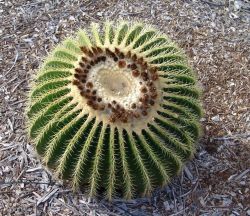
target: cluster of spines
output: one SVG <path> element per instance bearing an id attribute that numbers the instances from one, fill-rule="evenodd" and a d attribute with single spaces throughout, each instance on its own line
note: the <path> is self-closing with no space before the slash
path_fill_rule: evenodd
<path id="1" fill-rule="evenodd" d="M 194 153 L 195 145 L 200 129 L 198 120 L 201 115 L 201 110 L 199 104 L 199 95 L 196 85 L 196 79 L 191 69 L 187 66 L 186 61 L 179 49 L 164 36 L 157 34 L 155 30 L 145 28 L 141 25 L 131 25 L 124 23 L 119 24 L 117 29 L 108 23 L 105 26 L 105 32 L 102 37 L 98 32 L 98 28 L 93 28 L 94 43 L 82 30 L 79 34 L 79 40 L 70 39 L 65 41 L 63 46 L 59 47 L 53 52 L 52 57 L 48 58 L 43 67 L 38 74 L 30 96 L 31 101 L 28 110 L 28 115 L 30 119 L 29 132 L 31 139 L 35 142 L 38 153 L 44 155 L 44 161 L 51 166 L 55 166 L 59 174 L 66 178 L 73 178 L 73 184 L 75 188 L 88 183 L 90 190 L 90 195 L 96 195 L 98 189 L 103 189 L 110 200 L 121 188 L 124 198 L 131 198 L 134 193 L 148 194 L 156 185 L 163 185 L 169 182 L 170 178 L 178 172 L 183 163 Z M 93 45 L 99 47 L 117 47 L 143 56 L 144 61 L 152 67 L 156 67 L 162 83 L 163 100 L 153 123 L 145 124 L 145 128 L 139 133 L 112 126 L 112 123 L 106 125 L 81 110 L 71 93 L 70 84 L 75 73 L 74 69 L 82 53 L 81 46 L 92 47 Z M 107 135 L 104 142 L 102 136 Z M 139 74 L 134 72 L 135 77 Z"/>

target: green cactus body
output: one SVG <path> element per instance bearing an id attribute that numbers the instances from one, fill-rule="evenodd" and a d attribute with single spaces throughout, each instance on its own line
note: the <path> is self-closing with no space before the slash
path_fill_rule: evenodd
<path id="1" fill-rule="evenodd" d="M 73 189 L 84 188 L 88 190 L 90 197 L 102 193 L 109 199 L 115 196 L 119 196 L 129 199 L 136 196 L 147 196 L 155 187 L 166 185 L 174 175 L 178 174 L 185 161 L 194 155 L 196 143 L 200 133 L 199 119 L 201 115 L 201 109 L 199 99 L 199 91 L 196 85 L 196 77 L 190 68 L 182 51 L 164 35 L 152 28 L 139 23 L 132 23 L 120 22 L 116 26 L 107 21 L 103 26 L 92 24 L 89 34 L 81 29 L 75 38 L 66 39 L 62 44 L 57 46 L 50 56 L 46 60 L 37 74 L 29 98 L 29 104 L 27 113 L 28 119 L 29 136 L 47 166 L 53 168 L 60 178 L 72 180 Z"/>

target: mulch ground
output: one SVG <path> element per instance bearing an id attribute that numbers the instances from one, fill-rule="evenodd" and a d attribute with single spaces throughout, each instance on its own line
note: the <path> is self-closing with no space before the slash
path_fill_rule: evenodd
<path id="1" fill-rule="evenodd" d="M 250 74 L 250 4 L 248 0 L 216 1 L 209 0 L 167 1 L 162 0 L 152 1 L 129 0 L 87 1 L 44 1 L 32 0 L 4 1 L 0 0 L 0 141 L 0 215 L 137 215 L 250 215 Z M 204 134 L 201 140 L 195 158 L 187 164 L 183 171 L 169 186 L 155 191 L 150 198 L 144 198 L 127 201 L 116 199 L 111 203 L 101 199 L 93 200 L 88 198 L 82 193 L 73 193 L 68 184 L 54 179 L 50 172 L 45 170 L 33 152 L 33 148 L 28 141 L 25 130 L 25 118 L 24 113 L 26 97 L 31 79 L 42 60 L 53 47 L 65 37 L 73 34 L 79 28 L 83 28 L 93 22 L 102 22 L 106 19 L 115 20 L 123 18 L 129 20 L 141 20 L 146 23 L 152 24 L 161 31 L 165 32 L 185 50 L 194 69 L 197 73 L 203 93 L 204 116 L 201 120 L 204 128 Z"/>

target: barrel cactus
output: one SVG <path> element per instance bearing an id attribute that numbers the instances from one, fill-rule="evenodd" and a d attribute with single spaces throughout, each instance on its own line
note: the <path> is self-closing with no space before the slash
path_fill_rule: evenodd
<path id="1" fill-rule="evenodd" d="M 152 27 L 139 23 L 120 22 L 116 24 L 107 22 L 101 26 L 93 22 L 87 30 L 80 30 L 74 38 L 68 38 L 55 48 L 38 71 L 31 88 L 27 113 L 29 136 L 38 153 L 42 157 L 44 164 L 53 170 L 59 178 L 70 180 L 74 189 L 86 189 L 90 196 L 102 195 L 109 199 L 116 196 L 128 199 L 138 196 L 148 196 L 155 187 L 164 186 L 180 171 L 184 163 L 193 156 L 200 131 L 199 119 L 201 115 L 199 92 L 195 75 L 188 65 L 185 55 L 169 38 Z"/>

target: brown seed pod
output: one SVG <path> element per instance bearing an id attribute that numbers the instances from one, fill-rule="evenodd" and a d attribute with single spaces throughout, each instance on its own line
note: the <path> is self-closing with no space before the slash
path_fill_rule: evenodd
<path id="1" fill-rule="evenodd" d="M 157 76 L 159 75 L 155 73 L 155 74 L 152 75 L 151 78 L 154 82 L 155 81 L 160 77 Z"/>
<path id="2" fill-rule="evenodd" d="M 143 58 L 144 57 L 140 57 L 137 61 L 138 64 L 141 65 L 142 65 L 144 61 Z"/>
<path id="3" fill-rule="evenodd" d="M 99 109 L 99 105 L 97 103 L 93 103 L 92 107 L 94 110 L 98 110 Z"/>
<path id="4" fill-rule="evenodd" d="M 116 109 L 119 110 L 120 109 L 120 105 L 118 104 L 116 104 Z"/>
<path id="5" fill-rule="evenodd" d="M 132 109 L 135 109 L 136 108 L 136 104 L 134 102 L 131 106 Z"/>
<path id="6" fill-rule="evenodd" d="M 143 81 L 147 81 L 148 80 L 148 76 L 144 76 L 143 78 L 142 76 Z"/>
<path id="7" fill-rule="evenodd" d="M 103 52 L 102 48 L 98 47 L 96 47 L 97 50 L 99 54 L 103 53 Z"/>
<path id="8" fill-rule="evenodd" d="M 145 103 L 143 104 L 147 103 L 149 96 L 146 94 L 145 94 L 140 98 L 141 100 L 139 101 Z"/>
<path id="9" fill-rule="evenodd" d="M 102 56 L 101 60 L 104 61 L 106 61 L 106 56 Z"/>
<path id="10" fill-rule="evenodd" d="M 134 112 L 133 115 L 135 118 L 139 118 L 140 116 L 140 114 L 138 112 Z"/>
<path id="11" fill-rule="evenodd" d="M 144 94 L 143 97 L 147 99 L 149 99 L 149 95 L 148 94 Z"/>
<path id="12" fill-rule="evenodd" d="M 128 122 L 128 118 L 125 116 L 121 118 L 121 120 L 123 123 L 127 123 Z"/>
<path id="13" fill-rule="evenodd" d="M 147 89 L 144 85 L 141 89 L 142 94 L 143 93 L 146 93 L 147 91 Z"/>
<path id="14" fill-rule="evenodd" d="M 141 112 L 143 116 L 146 116 L 148 114 L 146 110 L 142 110 L 142 112 Z"/>
<path id="15" fill-rule="evenodd" d="M 149 76 L 148 75 L 144 70 L 141 74 L 142 78 L 143 77 Z"/>
<path id="16" fill-rule="evenodd" d="M 88 52 L 86 53 L 89 57 L 93 58 L 91 57 L 94 57 L 94 53 L 92 51 L 88 50 Z"/>
<path id="17" fill-rule="evenodd" d="M 113 59 L 116 63 L 118 61 L 118 57 L 114 56 L 116 57 L 113 57 Z"/>
<path id="18" fill-rule="evenodd" d="M 95 60 L 95 62 L 96 64 L 102 61 L 102 57 L 100 56 L 98 56 Z"/>
<path id="19" fill-rule="evenodd" d="M 133 70 L 132 73 L 132 74 L 134 77 L 138 77 L 140 74 L 141 73 L 137 70 Z"/>
<path id="20" fill-rule="evenodd" d="M 126 62 L 123 60 L 119 60 L 118 63 L 119 68 L 123 68 L 126 67 Z"/>
<path id="21" fill-rule="evenodd" d="M 134 70 L 138 67 L 137 66 L 135 63 L 132 63 L 130 66 L 131 69 Z"/>
<path id="22" fill-rule="evenodd" d="M 141 75 L 143 80 L 146 81 L 148 80 L 148 74 L 146 72 L 142 72 Z"/>
<path id="23" fill-rule="evenodd" d="M 84 72 L 86 74 L 90 71 L 86 69 L 82 72 Z"/>
<path id="24" fill-rule="evenodd" d="M 87 88 L 93 88 L 93 83 L 91 82 L 87 82 L 86 85 Z"/>
<path id="25" fill-rule="evenodd" d="M 105 108 L 105 105 L 104 104 L 101 104 L 100 103 L 99 108 L 102 112 Z"/>
<path id="26" fill-rule="evenodd" d="M 101 61 L 100 57 L 96 57 L 98 58 L 94 59 L 94 63 L 95 65 L 99 63 Z"/>
<path id="27" fill-rule="evenodd" d="M 148 102 L 144 104 L 143 105 L 143 109 L 145 109 L 145 110 L 149 108 L 150 106 L 148 103 Z"/>
<path id="28" fill-rule="evenodd" d="M 83 70 L 79 68 L 76 68 L 75 71 L 77 73 L 83 73 Z"/>
<path id="29" fill-rule="evenodd" d="M 137 55 L 135 54 L 133 54 L 132 59 L 134 62 L 137 60 Z"/>
<path id="30" fill-rule="evenodd" d="M 83 62 L 79 62 L 80 67 L 83 68 L 85 67 L 85 64 Z"/>
<path id="31" fill-rule="evenodd" d="M 92 106 L 93 105 L 93 101 L 92 100 L 88 100 L 87 103 L 87 105 Z"/>
<path id="32" fill-rule="evenodd" d="M 108 48 L 106 48 L 105 51 L 107 55 L 112 57 L 113 56 L 113 52 Z"/>
<path id="33" fill-rule="evenodd" d="M 156 99 L 157 97 L 157 93 L 155 92 L 156 93 L 152 93 L 151 96 L 152 99 Z"/>
<path id="34" fill-rule="evenodd" d="M 131 58 L 131 51 L 128 51 L 126 55 L 126 58 Z"/>
<path id="35" fill-rule="evenodd" d="M 98 51 L 96 47 L 92 47 L 92 51 L 94 54 L 95 55 L 99 54 L 98 53 Z"/>
<path id="36" fill-rule="evenodd" d="M 75 75 L 74 73 L 74 77 L 77 79 L 80 79 L 80 75 L 77 73 Z"/>
<path id="37" fill-rule="evenodd" d="M 89 51 L 87 47 L 84 46 L 80 47 L 80 48 L 83 53 L 87 53 Z"/>
<path id="38" fill-rule="evenodd" d="M 72 83 L 74 85 L 78 85 L 76 86 L 80 85 L 80 84 L 79 80 L 73 80 Z"/>
<path id="39" fill-rule="evenodd" d="M 85 73 L 81 74 L 80 73 L 81 78 L 86 79 L 87 78 L 87 74 L 83 74 Z"/>
<path id="40" fill-rule="evenodd" d="M 148 67 L 147 62 L 144 62 L 141 66 L 142 70 L 146 70 Z"/>
<path id="41" fill-rule="evenodd" d="M 124 53 L 122 52 L 121 51 L 118 55 L 118 56 L 120 59 L 124 59 L 125 57 Z"/>
<path id="42" fill-rule="evenodd" d="M 157 68 L 155 67 L 150 67 L 149 70 L 149 72 L 153 74 L 157 72 Z"/>
<path id="43" fill-rule="evenodd" d="M 81 60 L 86 63 L 88 62 L 88 59 L 85 57 L 81 57 Z"/>
<path id="44" fill-rule="evenodd" d="M 122 117 L 123 113 L 118 111 L 119 110 L 116 110 L 115 115 L 117 119 L 120 119 Z"/>
<path id="45" fill-rule="evenodd" d="M 156 88 L 153 84 L 150 88 L 150 92 L 156 92 Z"/>
<path id="46" fill-rule="evenodd" d="M 112 124 L 113 123 L 117 120 L 116 119 L 115 115 L 111 115 L 109 118 L 109 120 Z"/>
<path id="47" fill-rule="evenodd" d="M 152 107 L 155 103 L 154 100 L 150 100 L 149 103 Z"/>
<path id="48" fill-rule="evenodd" d="M 117 48 L 115 48 L 115 53 L 117 56 L 120 52 L 121 51 Z"/>
<path id="49" fill-rule="evenodd" d="M 127 114 L 129 118 L 133 117 L 133 111 L 129 110 L 128 112 L 127 110 Z"/>
<path id="50" fill-rule="evenodd" d="M 153 84 L 154 83 L 150 80 L 145 84 L 148 86 L 152 86 Z"/>
<path id="51" fill-rule="evenodd" d="M 85 95 L 85 91 L 83 89 L 80 93 L 80 95 L 84 97 Z"/>

